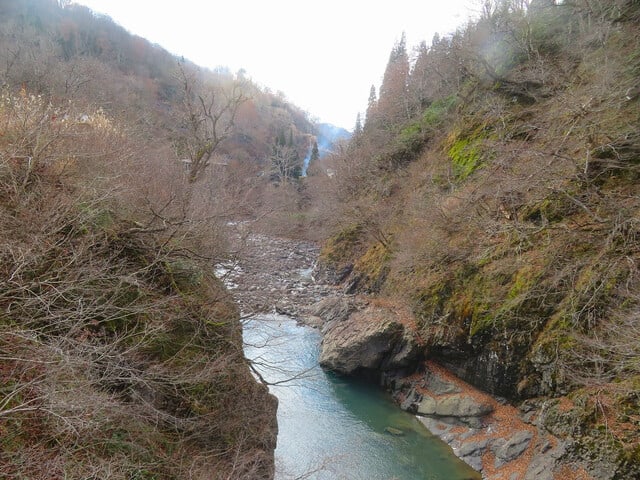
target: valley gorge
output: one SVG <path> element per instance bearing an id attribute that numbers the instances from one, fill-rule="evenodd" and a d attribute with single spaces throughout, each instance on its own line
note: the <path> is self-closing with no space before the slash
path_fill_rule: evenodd
<path id="1" fill-rule="evenodd" d="M 366 110 L 357 114 L 352 131 L 327 124 L 240 69 L 202 67 L 126 30 L 106 15 L 67 0 L 0 0 L 0 479 L 143 480 L 630 480 L 640 476 L 640 4 L 637 0 L 487 0 L 464 25 L 411 46 L 399 31 L 378 85 L 371 85 Z M 372 51 L 364 41 L 340 70 L 325 68 L 338 81 L 309 91 L 337 108 L 344 83 Z M 217 22 L 238 26 L 238 45 L 255 30 L 217 14 L 198 33 L 213 58 L 227 46 L 209 43 Z M 160 9 L 175 8 L 170 31 L 176 39 L 178 12 L 205 18 L 205 8 L 149 2 L 158 25 Z M 388 4 L 407 18 L 428 20 L 427 10 Z M 260 23 L 288 34 L 287 14 Z M 285 44 L 276 55 L 301 69 Z M 317 65 L 327 67 L 338 51 L 325 50 Z M 304 88 L 321 73 L 305 72 Z"/>
<path id="2" fill-rule="evenodd" d="M 415 319 L 406 307 L 390 299 L 374 298 L 366 295 L 345 293 L 347 282 L 335 286 L 325 282 L 334 276 L 318 267 L 319 247 L 310 242 L 290 240 L 259 234 L 247 235 L 242 251 L 242 260 L 224 271 L 223 276 L 237 300 L 250 315 L 265 316 L 264 322 L 278 324 L 289 319 L 321 333 L 319 363 L 326 369 L 335 372 L 347 382 L 366 382 L 391 395 L 397 408 L 411 413 L 432 433 L 452 448 L 452 452 L 488 480 L 511 479 L 528 480 L 566 478 L 592 479 L 611 478 L 616 469 L 615 459 L 600 451 L 588 462 L 576 455 L 578 449 L 572 428 L 562 414 L 571 408 L 568 398 L 560 401 L 548 398 L 519 402 L 488 394 L 496 379 L 492 374 L 498 365 L 479 365 L 472 378 L 475 387 L 462 380 L 444 366 L 447 359 L 429 354 L 417 331 Z M 348 470 L 339 472 L 345 478 L 361 478 Z M 258 347 L 253 354 L 262 357 L 263 353 Z M 295 441 L 286 437 L 278 441 L 288 442 Z M 292 378 L 301 372 L 289 371 Z M 588 441 L 586 433 L 581 442 Z M 266 341 L 264 355 L 269 348 Z M 288 416 L 285 409 L 280 415 Z"/>

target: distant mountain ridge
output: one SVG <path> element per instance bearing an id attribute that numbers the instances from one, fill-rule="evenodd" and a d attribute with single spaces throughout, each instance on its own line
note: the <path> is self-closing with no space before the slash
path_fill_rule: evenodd
<path id="1" fill-rule="evenodd" d="M 345 129 L 328 123 L 319 123 L 314 125 L 316 135 L 315 138 L 318 148 L 318 159 L 320 160 L 324 157 L 336 151 L 336 147 L 339 142 L 348 142 L 351 137 L 351 133 Z M 310 146 L 303 163 L 302 176 L 306 176 L 310 165 L 312 154 L 312 146 Z"/>
<path id="2" fill-rule="evenodd" d="M 351 137 L 352 133 L 343 128 L 327 123 L 319 123 L 317 126 L 317 140 L 320 157 L 321 158 L 328 154 L 333 152 L 336 144 L 341 141 L 348 141 Z"/>

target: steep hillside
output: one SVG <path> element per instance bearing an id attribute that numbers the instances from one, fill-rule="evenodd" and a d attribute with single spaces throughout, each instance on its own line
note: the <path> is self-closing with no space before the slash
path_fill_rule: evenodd
<path id="1" fill-rule="evenodd" d="M 243 353 L 238 311 L 222 286 L 211 274 L 211 260 L 225 252 L 216 242 L 215 224 L 205 223 L 195 213 L 179 216 L 188 204 L 178 200 L 165 201 L 146 189 L 158 181 L 163 187 L 161 196 L 190 196 L 189 191 L 170 182 L 171 176 L 180 179 L 180 169 L 168 173 L 120 125 L 98 111 L 81 117 L 71 104 L 56 106 L 24 90 L 16 95 L 4 90 L 0 95 L 0 359 L 0 477 L 5 478 L 163 478 L 273 478 L 276 400 L 253 378 Z M 212 258 L 196 253 L 203 242 Z"/>
<path id="2" fill-rule="evenodd" d="M 318 135 L 317 133 L 317 139 L 319 151 L 319 156 L 323 157 L 336 151 L 339 143 L 348 141 L 351 135 L 348 131 L 343 128 L 337 127 L 330 124 L 322 123 L 317 126 Z"/>
<path id="3" fill-rule="evenodd" d="M 15 89 L 23 87 L 31 93 L 41 94 L 57 103 L 72 99 L 79 110 L 91 110 L 99 107 L 112 117 L 123 121 L 131 131 L 145 141 L 153 139 L 154 148 L 161 146 L 168 161 L 194 161 L 186 146 L 186 140 L 195 136 L 207 140 L 190 122 L 190 104 L 202 110 L 198 96 L 207 102 L 215 92 L 217 99 L 212 118 L 221 113 L 232 129 L 219 129 L 211 165 L 223 166 L 227 177 L 240 177 L 245 183 L 243 190 L 250 190 L 240 208 L 255 209 L 270 186 L 269 179 L 278 182 L 284 161 L 292 176 L 299 176 L 304 157 L 313 143 L 316 128 L 308 118 L 308 114 L 286 100 L 283 95 L 258 86 L 242 71 L 233 74 L 222 66 L 213 71 L 201 68 L 182 58 L 177 58 L 160 47 L 129 33 L 109 18 L 95 13 L 83 6 L 54 0 L 5 0 L 0 3 L 0 80 Z M 221 110 L 223 98 L 228 103 L 226 111 Z M 220 171 L 208 175 L 220 177 Z M 281 148 L 283 137 L 286 149 Z"/>
<path id="4" fill-rule="evenodd" d="M 336 201 L 330 208 L 341 211 L 333 236 L 324 243 L 323 264 L 336 280 L 344 280 L 348 292 L 364 292 L 405 302 L 413 311 L 427 355 L 477 387 L 518 404 L 524 401 L 541 409 L 539 422 L 552 432 L 573 442 L 570 455 L 589 464 L 593 475 L 605 461 L 608 478 L 635 478 L 639 470 L 637 433 L 640 429 L 638 302 L 640 195 L 638 180 L 640 157 L 639 121 L 640 5 L 634 0 L 558 2 L 548 1 L 488 1 L 480 19 L 454 34 L 417 47 L 412 64 L 403 40 L 393 48 L 379 94 L 373 89 L 365 123 L 343 155 L 334 157 L 337 173 L 332 185 Z"/>
<path id="5" fill-rule="evenodd" d="M 256 214 L 262 190 L 272 188 L 267 174 L 262 181 L 255 172 L 271 169 L 271 150 L 277 136 L 286 131 L 291 150 L 307 151 L 310 127 L 305 114 L 281 98 L 262 91 L 236 74 L 201 71 L 83 8 L 48 0 L 0 1 L 0 327 L 0 477 L 4 479 L 43 478 L 180 479 L 273 479 L 277 400 L 254 378 L 243 354 L 239 312 L 223 286 L 212 274 L 215 264 L 230 257 L 226 229 L 230 218 Z M 207 104 L 207 109 L 188 110 L 216 93 L 235 102 Z"/>

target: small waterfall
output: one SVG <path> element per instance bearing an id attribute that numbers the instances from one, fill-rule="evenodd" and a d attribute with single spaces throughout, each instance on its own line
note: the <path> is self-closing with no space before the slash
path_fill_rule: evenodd
<path id="1" fill-rule="evenodd" d="M 309 165 L 311 156 L 312 148 L 313 147 L 309 147 L 308 151 L 304 159 L 301 174 L 302 178 L 307 176 L 307 172 Z"/>

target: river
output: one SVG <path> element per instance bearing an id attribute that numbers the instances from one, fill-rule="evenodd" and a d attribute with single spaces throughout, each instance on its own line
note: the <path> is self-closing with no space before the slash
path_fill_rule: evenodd
<path id="1" fill-rule="evenodd" d="M 298 325 L 291 317 L 262 314 L 246 322 L 244 327 L 245 353 L 254 363 L 265 379 L 274 384 L 269 388 L 279 399 L 278 418 L 279 432 L 276 453 L 276 480 L 447 480 L 480 479 L 479 474 L 455 457 L 450 448 L 430 433 L 410 414 L 401 410 L 378 388 L 337 377 L 322 370 L 318 365 L 320 335 L 316 330 Z M 391 435 L 384 430 L 388 427 L 402 430 L 403 436 Z"/>

